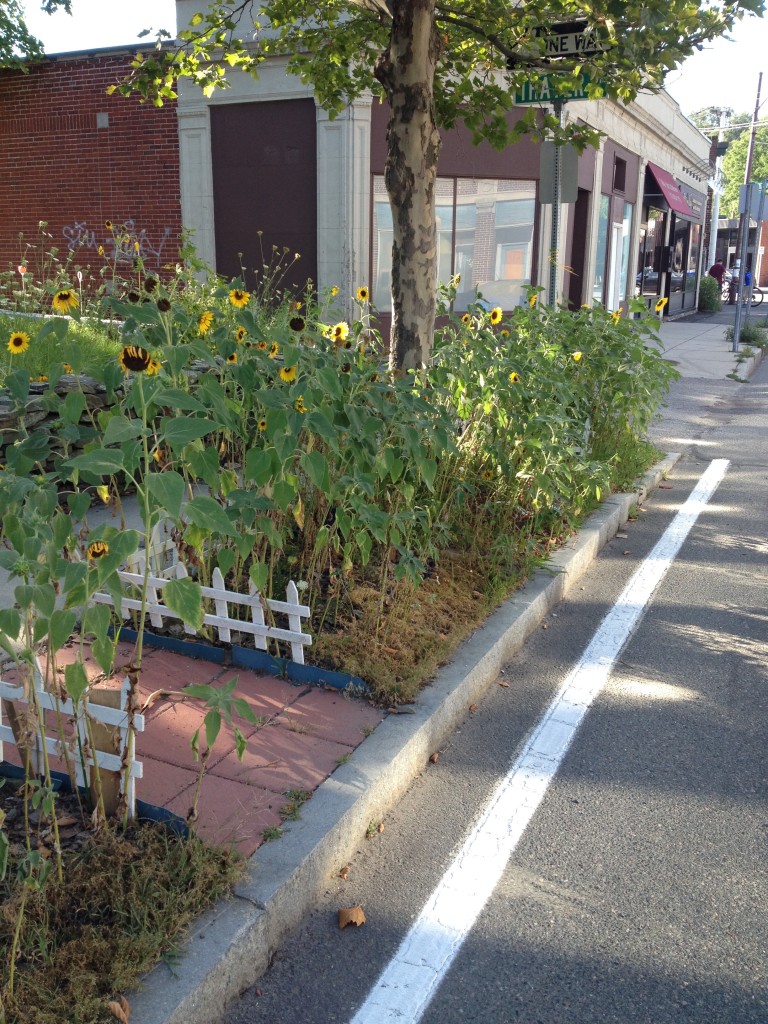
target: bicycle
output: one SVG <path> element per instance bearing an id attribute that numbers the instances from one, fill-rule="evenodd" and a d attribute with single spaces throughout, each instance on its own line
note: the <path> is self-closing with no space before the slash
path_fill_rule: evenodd
<path id="1" fill-rule="evenodd" d="M 763 301 L 764 293 L 762 289 L 756 285 L 752 286 L 751 304 L 752 308 L 759 306 Z M 726 303 L 730 301 L 730 294 L 731 276 L 729 273 L 723 280 L 721 295 L 722 301 Z M 746 291 L 742 298 L 742 304 L 746 305 L 748 300 Z"/>

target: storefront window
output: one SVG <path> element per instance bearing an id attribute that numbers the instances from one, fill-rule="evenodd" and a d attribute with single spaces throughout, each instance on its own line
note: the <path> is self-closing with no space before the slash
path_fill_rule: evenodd
<path id="1" fill-rule="evenodd" d="M 659 295 L 659 284 L 661 261 L 661 256 L 664 234 L 664 212 L 653 208 L 649 208 L 647 224 L 640 236 L 640 248 L 636 284 L 639 295 L 654 296 Z"/>
<path id="2" fill-rule="evenodd" d="M 609 213 L 609 197 L 601 194 L 599 202 L 599 212 L 594 283 L 593 290 L 593 301 L 603 303 L 605 294 Z"/>
<path id="3" fill-rule="evenodd" d="M 691 225 L 691 230 L 689 246 L 688 261 L 685 289 L 686 296 L 685 301 L 686 307 L 694 304 L 696 285 L 696 279 L 698 267 L 701 236 L 701 225 Z"/>
<path id="4" fill-rule="evenodd" d="M 494 179 L 439 179 L 436 186 L 436 215 L 438 239 L 438 283 L 447 283 L 453 274 L 459 274 L 461 279 L 453 308 L 462 312 L 480 295 L 488 305 L 510 310 L 520 303 L 532 276 L 533 238 L 536 204 L 535 182 Z M 387 310 L 390 305 L 392 229 L 391 214 L 382 176 L 374 177 L 374 211 L 372 231 L 372 298 L 378 309 Z"/>
<path id="5" fill-rule="evenodd" d="M 621 302 L 627 298 L 627 281 L 631 231 L 633 211 L 633 205 L 629 203 L 624 203 L 624 213 L 622 225 L 622 240 L 621 261 L 620 284 L 620 296 Z"/>

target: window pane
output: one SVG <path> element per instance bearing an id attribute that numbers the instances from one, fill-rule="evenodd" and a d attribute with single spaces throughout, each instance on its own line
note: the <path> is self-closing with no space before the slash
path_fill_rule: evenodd
<path id="1" fill-rule="evenodd" d="M 623 237 L 621 267 L 621 274 L 620 293 L 623 302 L 627 297 L 627 280 L 632 220 L 633 210 L 633 204 L 624 203 L 623 230 Z"/>
<path id="2" fill-rule="evenodd" d="M 535 207 L 535 182 L 491 179 L 457 179 L 456 234 L 454 249 L 454 272 L 462 275 L 454 307 L 458 311 L 464 311 L 479 291 L 488 304 L 510 310 L 519 304 L 525 287 L 531 280 Z"/>
<path id="3" fill-rule="evenodd" d="M 383 177 L 375 175 L 373 183 L 373 220 L 371 229 L 372 265 L 371 298 L 375 307 L 383 311 L 388 311 L 391 307 L 391 279 L 392 245 L 393 240 L 391 211 Z"/>
<path id="4" fill-rule="evenodd" d="M 599 212 L 594 285 L 593 290 L 593 301 L 604 303 L 608 230 L 609 208 L 609 197 L 601 194 L 599 202 Z"/>

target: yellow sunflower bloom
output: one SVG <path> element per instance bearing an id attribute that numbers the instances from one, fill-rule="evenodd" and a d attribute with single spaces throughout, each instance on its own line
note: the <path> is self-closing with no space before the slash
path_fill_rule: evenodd
<path id="1" fill-rule="evenodd" d="M 238 362 L 237 352 L 234 352 L 227 356 L 226 362 L 230 364 L 234 364 Z"/>
<path id="2" fill-rule="evenodd" d="M 306 412 L 306 407 L 303 400 L 303 396 L 299 395 L 294 403 L 296 411 L 302 414 Z"/>
<path id="3" fill-rule="evenodd" d="M 161 362 L 159 360 L 152 358 L 149 365 L 146 370 L 147 375 L 149 376 L 158 374 L 162 366 Z"/>
<path id="4" fill-rule="evenodd" d="M 30 342 L 30 337 L 26 332 L 20 331 L 15 331 L 10 336 L 7 346 L 8 351 L 13 355 L 21 354 L 29 348 Z"/>
<path id="5" fill-rule="evenodd" d="M 90 544 L 87 549 L 87 558 L 93 560 L 97 560 L 103 557 L 109 553 L 109 547 L 107 543 L 103 541 L 95 541 Z"/>
<path id="6" fill-rule="evenodd" d="M 368 288 L 366 286 L 362 286 L 357 289 L 356 296 L 358 302 L 362 303 L 366 303 L 369 301 L 370 295 Z"/>
<path id="7" fill-rule="evenodd" d="M 621 318 L 621 309 L 612 313 L 611 316 L 612 321 L 614 324 L 618 324 Z"/>
<path id="8" fill-rule="evenodd" d="M 273 342 L 270 347 L 269 352 L 269 356 L 274 359 L 279 353 L 279 346 L 277 342 Z"/>
<path id="9" fill-rule="evenodd" d="M 257 422 L 257 427 L 260 432 L 264 432 L 267 428 L 267 420 L 263 418 Z"/>
<path id="10" fill-rule="evenodd" d="M 573 361 L 578 363 L 582 358 L 582 352 L 580 351 L 576 351 L 572 353 L 572 357 Z"/>
<path id="11" fill-rule="evenodd" d="M 134 372 L 148 372 L 153 361 L 151 355 L 144 348 L 137 346 L 125 346 L 119 357 L 119 361 L 122 368 L 125 373 Z"/>
<path id="12" fill-rule="evenodd" d="M 295 365 L 286 367 L 282 367 L 279 372 L 279 376 L 284 382 L 291 383 L 296 380 L 297 374 L 297 366 Z"/>
<path id="13" fill-rule="evenodd" d="M 335 297 L 339 294 L 339 290 L 338 286 L 333 285 L 330 289 L 330 293 L 329 293 L 331 297 Z"/>
<path id="14" fill-rule="evenodd" d="M 529 304 L 530 308 L 534 308 L 537 302 L 538 296 L 535 294 L 530 297 Z"/>
<path id="15" fill-rule="evenodd" d="M 336 344 L 345 341 L 349 333 L 349 325 L 345 322 L 338 322 L 331 330 L 331 336 Z"/>
<path id="16" fill-rule="evenodd" d="M 668 298 L 662 296 L 657 302 L 655 306 L 655 312 L 660 313 L 668 303 Z"/>
<path id="17" fill-rule="evenodd" d="M 63 366 L 65 373 L 70 374 L 74 373 L 73 367 L 68 363 L 64 362 Z"/>
<path id="18" fill-rule="evenodd" d="M 515 371 L 511 371 L 508 376 L 509 382 L 514 384 L 520 381 L 520 374 Z"/>
<path id="19" fill-rule="evenodd" d="M 62 289 L 55 293 L 52 300 L 52 305 L 55 312 L 65 315 L 76 308 L 79 304 L 77 296 L 71 289 Z"/>
<path id="20" fill-rule="evenodd" d="M 490 311 L 489 317 L 491 324 L 494 325 L 500 322 L 503 317 L 503 313 L 501 307 L 495 307 Z"/>
<path id="21" fill-rule="evenodd" d="M 214 314 L 210 311 L 204 311 L 198 319 L 198 330 L 200 335 L 203 336 L 207 334 L 213 325 L 214 319 Z"/>
<path id="22" fill-rule="evenodd" d="M 238 343 L 242 343 L 247 335 L 247 331 L 244 327 L 240 326 L 236 330 L 234 335 L 235 339 Z"/>
<path id="23" fill-rule="evenodd" d="M 96 489 L 98 495 L 104 504 L 110 504 L 110 490 L 108 485 L 99 485 Z"/>
<path id="24" fill-rule="evenodd" d="M 237 308 L 244 308 L 250 300 L 250 293 L 241 289 L 236 288 L 229 291 L 229 300 L 232 305 Z"/>
<path id="25" fill-rule="evenodd" d="M 261 351 L 266 351 L 268 346 L 266 341 L 262 339 L 258 342 L 256 347 Z"/>
<path id="26" fill-rule="evenodd" d="M 465 325 L 469 324 L 471 320 L 470 314 L 468 313 L 464 313 L 461 318 L 461 322 Z"/>

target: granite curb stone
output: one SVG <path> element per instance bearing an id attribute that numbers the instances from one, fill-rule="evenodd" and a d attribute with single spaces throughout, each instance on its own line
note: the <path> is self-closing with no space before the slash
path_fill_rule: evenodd
<path id="1" fill-rule="evenodd" d="M 171 968 L 162 964 L 145 977 L 139 990 L 128 995 L 134 1024 L 213 1024 L 220 1019 L 229 1003 L 267 971 L 272 953 L 300 922 L 327 883 L 328 877 L 351 858 L 371 820 L 383 819 L 425 766 L 431 753 L 439 748 L 465 717 L 468 706 L 479 699 L 496 680 L 502 667 L 590 565 L 598 553 L 628 519 L 632 507 L 638 505 L 679 460 L 680 454 L 670 454 L 647 473 L 633 492 L 610 496 L 587 520 L 575 536 L 552 556 L 549 563 L 478 628 L 420 696 L 411 713 L 391 714 L 359 745 L 350 762 L 337 769 L 317 790 L 279 841 L 262 845 L 250 859 L 247 877 L 237 886 L 232 899 L 222 901 L 195 922 L 180 957 Z"/>

